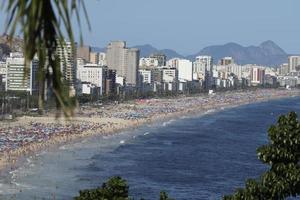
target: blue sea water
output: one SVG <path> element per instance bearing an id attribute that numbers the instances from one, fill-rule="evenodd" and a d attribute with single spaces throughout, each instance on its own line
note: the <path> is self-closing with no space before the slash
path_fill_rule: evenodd
<path id="1" fill-rule="evenodd" d="M 172 198 L 179 199 L 220 199 L 223 195 L 232 193 L 238 187 L 242 187 L 246 178 L 256 178 L 268 168 L 258 160 L 256 154 L 256 148 L 268 142 L 267 135 L 268 127 L 275 122 L 280 114 L 285 114 L 290 111 L 295 111 L 300 114 L 300 98 L 297 97 L 242 106 L 213 112 L 202 116 L 186 117 L 161 123 L 146 126 L 111 136 L 89 138 L 81 142 L 63 146 L 58 149 L 40 153 L 38 156 L 28 158 L 26 163 L 16 170 L 7 175 L 0 176 L 0 199 L 71 199 L 78 194 L 79 189 L 93 188 L 101 185 L 107 178 L 117 175 L 121 176 L 127 180 L 130 186 L 130 195 L 136 199 L 143 197 L 147 199 L 158 199 L 160 190 L 166 190 Z"/>

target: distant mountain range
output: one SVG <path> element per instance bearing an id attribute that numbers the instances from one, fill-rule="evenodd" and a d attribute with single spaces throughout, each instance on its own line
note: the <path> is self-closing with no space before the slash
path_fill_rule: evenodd
<path id="1" fill-rule="evenodd" d="M 236 63 L 244 65 L 245 64 L 254 64 L 261 65 L 276 66 L 287 62 L 288 54 L 274 42 L 269 40 L 262 43 L 258 46 L 251 46 L 245 47 L 240 45 L 236 43 L 228 43 L 224 45 L 219 45 L 209 46 L 204 48 L 198 52 L 192 55 L 184 56 L 171 49 L 164 49 L 160 50 L 148 44 L 144 45 L 133 46 L 133 48 L 137 48 L 140 49 L 140 53 L 141 57 L 146 57 L 153 53 L 164 53 L 169 59 L 175 57 L 180 58 L 184 58 L 188 59 L 192 61 L 195 60 L 195 57 L 201 55 L 210 55 L 214 58 L 214 62 L 217 63 L 220 59 L 224 57 L 229 56 L 233 57 Z M 93 48 L 93 50 L 98 51 L 105 51 L 105 48 Z"/>
<path id="2" fill-rule="evenodd" d="M 224 45 L 220 45 L 210 46 L 203 49 L 197 53 L 193 55 L 188 56 L 189 59 L 194 59 L 198 55 L 212 55 L 215 61 L 216 62 L 225 56 L 229 56 L 233 57 L 237 64 L 253 64 L 273 66 L 279 65 L 287 62 L 288 55 L 285 51 L 272 41 L 266 41 L 257 46 L 251 46 L 245 47 L 235 43 L 228 43 Z"/>
<path id="3" fill-rule="evenodd" d="M 245 47 L 240 45 L 236 43 L 228 43 L 223 45 L 219 45 L 209 46 L 204 48 L 198 52 L 192 55 L 184 56 L 171 49 L 158 49 L 149 44 L 143 45 L 134 46 L 132 47 L 140 49 L 140 57 L 146 57 L 153 53 L 164 53 L 168 59 L 177 57 L 178 58 L 184 58 L 188 59 L 192 61 L 195 60 L 195 57 L 201 55 L 210 55 L 214 58 L 214 62 L 217 63 L 220 59 L 224 57 L 229 56 L 233 57 L 236 63 L 244 65 L 245 64 L 252 64 L 272 66 L 277 66 L 283 63 L 287 62 L 288 55 L 285 51 L 272 41 L 269 40 L 262 43 L 258 46 L 251 46 Z M 0 57 L 7 55 L 12 51 L 22 51 L 22 44 L 23 40 L 17 37 L 13 38 L 12 42 L 9 41 L 9 37 L 6 35 L 2 35 L 0 38 Z M 107 48 L 92 47 L 92 51 L 105 52 Z"/>

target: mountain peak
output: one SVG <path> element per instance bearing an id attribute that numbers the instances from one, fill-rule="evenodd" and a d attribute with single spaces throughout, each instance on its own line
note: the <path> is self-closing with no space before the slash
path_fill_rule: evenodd
<path id="1" fill-rule="evenodd" d="M 263 42 L 259 45 L 262 47 L 263 46 L 278 46 L 275 42 L 271 40 L 268 40 Z"/>
<path id="2" fill-rule="evenodd" d="M 259 47 L 263 49 L 263 50 L 267 52 L 265 53 L 276 55 L 285 55 L 286 53 L 283 49 L 279 47 L 276 43 L 271 40 L 267 40 L 267 41 L 261 43 Z"/>

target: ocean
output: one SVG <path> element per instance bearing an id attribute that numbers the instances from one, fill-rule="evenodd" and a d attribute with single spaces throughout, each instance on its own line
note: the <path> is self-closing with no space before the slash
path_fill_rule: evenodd
<path id="1" fill-rule="evenodd" d="M 237 187 L 243 187 L 246 178 L 256 178 L 268 168 L 257 159 L 256 148 L 268 142 L 267 133 L 268 127 L 276 121 L 279 115 L 294 111 L 300 114 L 300 97 L 284 99 L 246 105 L 233 108 L 209 111 L 206 115 L 191 116 L 182 116 L 182 118 L 145 126 L 110 136 L 99 136 L 86 139 L 81 142 L 65 145 L 57 149 L 42 152 L 35 156 L 26 159 L 26 161 L 20 168 L 0 177 L 0 199 L 18 199 L 22 200 L 41 199 L 71 199 L 78 194 L 78 190 L 98 187 L 111 176 L 120 176 L 126 179 L 130 187 L 130 195 L 136 199 L 159 199 L 160 190 L 168 191 L 169 196 L 178 200 L 182 199 L 219 199 L 224 195 L 232 193 Z"/>

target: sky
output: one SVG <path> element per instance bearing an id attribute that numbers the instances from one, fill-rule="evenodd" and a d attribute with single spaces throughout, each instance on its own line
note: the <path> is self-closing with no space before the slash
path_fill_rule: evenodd
<path id="1" fill-rule="evenodd" d="M 116 40 L 125 40 L 129 46 L 148 44 L 160 49 L 170 48 L 184 55 L 194 54 L 206 46 L 224 44 L 230 42 L 235 42 L 244 46 L 257 45 L 266 40 L 272 40 L 285 50 L 287 53 L 294 54 L 300 53 L 300 0 L 84 0 L 86 5 L 92 29 L 93 30 L 89 31 L 82 13 L 82 31 L 85 44 L 100 47 L 106 46 L 109 41 Z M 0 14 L 0 25 L 4 28 L 4 13 Z M 74 25 L 76 35 L 78 35 L 78 25 Z"/>

